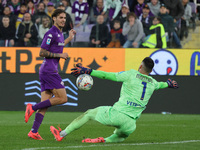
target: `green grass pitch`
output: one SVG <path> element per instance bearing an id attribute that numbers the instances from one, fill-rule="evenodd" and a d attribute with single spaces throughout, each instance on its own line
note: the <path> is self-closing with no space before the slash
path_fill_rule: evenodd
<path id="1" fill-rule="evenodd" d="M 27 135 L 31 128 L 34 118 L 34 114 L 30 119 L 28 123 L 24 123 L 24 112 L 20 111 L 0 111 L 0 150 L 52 150 L 56 149 L 59 150 L 72 150 L 70 149 L 79 150 L 200 150 L 200 115 L 185 115 L 173 114 L 169 115 L 155 114 L 144 114 L 138 119 L 137 124 L 137 128 L 124 142 L 120 143 L 99 143 L 95 144 L 81 143 L 83 137 L 95 138 L 100 136 L 105 137 L 111 135 L 114 129 L 113 127 L 104 126 L 99 123 L 94 121 L 90 121 L 81 128 L 73 132 L 67 136 L 60 142 L 55 141 L 49 129 L 50 125 L 57 126 L 59 123 L 62 130 L 74 119 L 82 113 L 78 112 L 47 112 L 39 131 L 40 135 L 46 140 L 41 141 L 31 140 Z"/>

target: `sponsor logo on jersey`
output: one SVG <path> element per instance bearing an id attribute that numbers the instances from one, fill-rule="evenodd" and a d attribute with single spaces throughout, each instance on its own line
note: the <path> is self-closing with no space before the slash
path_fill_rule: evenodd
<path id="1" fill-rule="evenodd" d="M 133 106 L 136 107 L 142 107 L 142 105 L 132 102 L 127 100 L 127 105 Z"/>
<path id="2" fill-rule="evenodd" d="M 59 41 L 58 46 L 64 46 L 64 43 L 60 43 Z"/>
<path id="3" fill-rule="evenodd" d="M 46 44 L 49 45 L 50 45 L 51 40 L 52 39 L 48 38 Z"/>

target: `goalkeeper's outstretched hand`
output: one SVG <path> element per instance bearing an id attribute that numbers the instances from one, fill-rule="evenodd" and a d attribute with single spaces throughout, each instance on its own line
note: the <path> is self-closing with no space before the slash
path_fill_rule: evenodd
<path id="1" fill-rule="evenodd" d="M 92 71 L 93 70 L 88 68 L 82 67 L 82 65 L 78 63 L 77 65 L 76 63 L 76 67 L 71 69 L 72 73 L 71 71 L 71 74 L 77 77 L 82 74 L 91 74 Z"/>
<path id="2" fill-rule="evenodd" d="M 176 81 L 171 79 L 168 79 L 167 81 L 169 89 L 170 88 L 178 88 L 178 85 Z"/>

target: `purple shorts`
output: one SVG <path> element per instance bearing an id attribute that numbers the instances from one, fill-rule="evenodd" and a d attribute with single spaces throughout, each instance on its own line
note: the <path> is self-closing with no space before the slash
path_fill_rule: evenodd
<path id="1" fill-rule="evenodd" d="M 55 88 L 56 89 L 65 88 L 64 83 L 61 78 L 59 74 L 39 74 L 39 77 L 41 85 L 41 92 L 45 91 L 46 90 L 51 90 Z"/>

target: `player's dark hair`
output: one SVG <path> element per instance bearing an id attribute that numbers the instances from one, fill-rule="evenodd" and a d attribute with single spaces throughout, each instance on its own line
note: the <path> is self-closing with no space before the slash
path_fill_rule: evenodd
<path id="1" fill-rule="evenodd" d="M 145 57 L 147 58 L 144 58 L 142 62 L 144 63 L 146 72 L 150 73 L 152 70 L 154 66 L 154 61 L 149 57 Z"/>
<path id="2" fill-rule="evenodd" d="M 67 13 L 63 10 L 61 9 L 57 9 L 53 12 L 52 17 L 52 21 L 54 25 L 53 17 L 57 17 L 58 16 L 62 13 L 66 13 L 65 14 Z"/>

